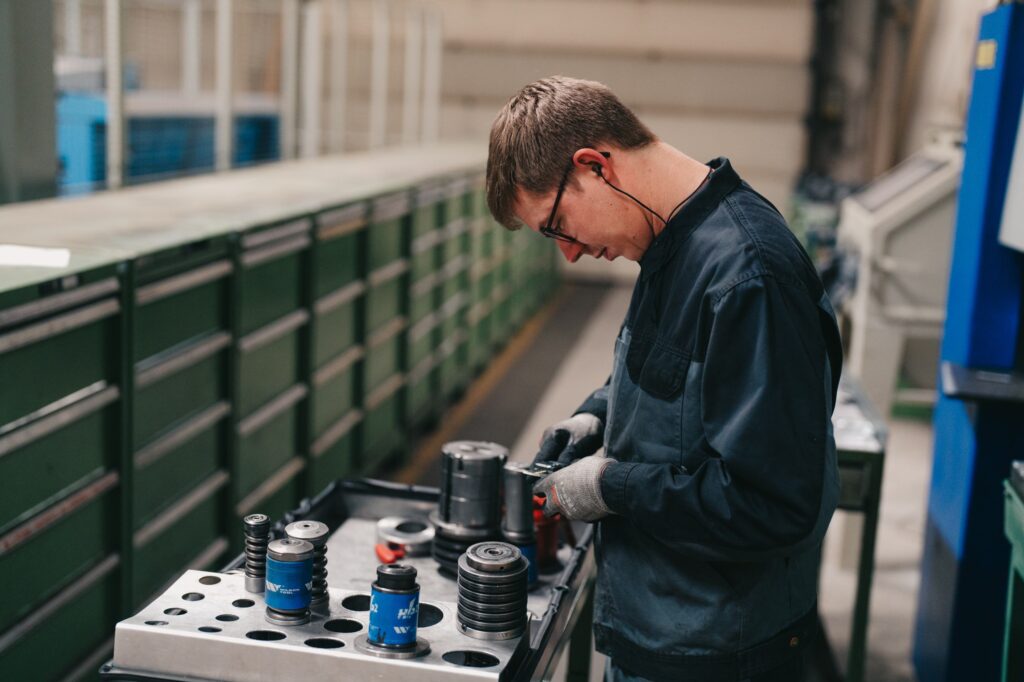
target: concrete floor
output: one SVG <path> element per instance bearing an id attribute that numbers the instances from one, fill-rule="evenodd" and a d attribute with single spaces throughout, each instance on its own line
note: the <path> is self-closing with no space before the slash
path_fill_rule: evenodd
<path id="1" fill-rule="evenodd" d="M 521 382 L 542 356 L 545 381 L 533 383 L 529 396 L 515 388 L 506 388 L 505 402 L 485 402 L 458 432 L 457 437 L 476 437 L 500 426 L 507 433 L 512 424 L 518 436 L 512 443 L 512 459 L 526 462 L 534 456 L 541 433 L 547 426 L 570 415 L 590 391 L 603 384 L 610 370 L 613 344 L 629 302 L 630 288 L 598 289 L 571 287 L 536 339 L 512 367 L 501 385 L 510 386 L 507 382 Z M 866 679 L 875 682 L 905 682 L 914 680 L 910 656 L 932 448 L 931 423 L 908 420 L 892 420 L 890 426 L 871 604 Z M 838 512 L 832 523 L 825 542 L 819 603 L 826 630 L 840 670 L 844 670 L 856 575 L 849 558 L 857 551 L 855 542 L 843 549 L 847 536 L 856 539 L 859 526 L 856 516 Z M 600 680 L 603 658 L 595 652 L 591 680 Z M 561 359 L 551 363 L 552 353 Z"/>

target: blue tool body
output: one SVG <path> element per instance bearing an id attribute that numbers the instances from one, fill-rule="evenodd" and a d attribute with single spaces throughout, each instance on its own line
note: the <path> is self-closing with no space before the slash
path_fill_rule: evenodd
<path id="1" fill-rule="evenodd" d="M 368 634 L 368 643 L 373 646 L 395 649 L 415 649 L 417 644 L 417 632 L 420 588 L 416 581 L 417 573 L 415 567 L 399 564 L 383 564 L 377 567 L 377 579 L 371 586 L 371 595 Z"/>
<path id="2" fill-rule="evenodd" d="M 276 561 L 268 556 L 266 574 L 266 590 L 265 597 L 267 606 L 279 611 L 295 611 L 308 608 L 310 603 L 312 582 L 312 559 L 294 562 L 288 562 Z"/>
<path id="3" fill-rule="evenodd" d="M 368 635 L 369 642 L 378 646 L 398 648 L 410 648 L 415 646 L 417 635 L 417 624 L 419 608 L 419 589 L 409 592 L 395 592 L 382 590 L 374 583 L 371 594 Z"/>
<path id="4" fill-rule="evenodd" d="M 538 579 L 537 553 L 536 542 L 524 545 L 516 545 L 520 551 L 523 557 L 527 560 L 528 564 L 527 581 L 528 585 L 533 585 Z"/>

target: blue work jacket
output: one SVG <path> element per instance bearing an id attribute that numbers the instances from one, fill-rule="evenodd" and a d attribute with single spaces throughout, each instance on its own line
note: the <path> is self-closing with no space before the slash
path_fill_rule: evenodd
<path id="1" fill-rule="evenodd" d="M 606 423 L 604 453 L 615 460 L 602 474 L 602 496 L 614 514 L 598 522 L 596 545 L 598 568 L 594 619 L 597 648 L 627 671 L 657 680 L 740 680 L 782 664 L 801 649 L 812 629 L 821 541 L 838 500 L 838 478 L 831 415 L 841 370 L 841 348 L 835 317 L 813 265 L 775 207 L 739 178 L 727 159 L 715 159 L 709 180 L 682 208 L 644 254 L 628 313 L 615 344 L 613 372 L 607 384 L 593 393 L 577 411 L 598 415 Z"/>

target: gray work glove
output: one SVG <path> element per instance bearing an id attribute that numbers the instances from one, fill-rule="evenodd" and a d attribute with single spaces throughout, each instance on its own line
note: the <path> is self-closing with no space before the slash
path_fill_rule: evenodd
<path id="1" fill-rule="evenodd" d="M 545 495 L 543 511 L 547 517 L 559 512 L 568 519 L 592 522 L 600 519 L 612 513 L 605 503 L 601 493 L 601 477 L 606 467 L 616 460 L 602 456 L 586 456 L 568 466 L 548 475 L 534 485 L 533 493 Z"/>
<path id="2" fill-rule="evenodd" d="M 541 440 L 540 449 L 533 462 L 548 461 L 556 461 L 561 464 L 567 465 L 578 459 L 594 454 L 603 444 L 604 425 L 601 419 L 592 414 L 579 413 L 546 429 Z"/>

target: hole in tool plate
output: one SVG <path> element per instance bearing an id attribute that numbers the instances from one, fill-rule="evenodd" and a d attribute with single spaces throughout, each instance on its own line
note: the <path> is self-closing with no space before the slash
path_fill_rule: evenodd
<path id="1" fill-rule="evenodd" d="M 222 632 L 221 628 L 210 626 L 202 626 L 198 628 L 198 630 L 205 633 L 213 633 Z"/>
<path id="2" fill-rule="evenodd" d="M 443 618 L 443 612 L 437 607 L 430 604 L 421 603 L 419 606 L 418 621 L 418 627 L 423 628 L 429 627 L 438 624 Z"/>
<path id="3" fill-rule="evenodd" d="M 221 614 L 215 617 L 218 621 L 227 622 L 238 621 L 238 616 L 231 614 Z"/>
<path id="4" fill-rule="evenodd" d="M 166 621 L 151 620 L 149 621 L 145 621 L 145 625 L 158 626 L 166 625 L 169 623 Z"/>
<path id="5" fill-rule="evenodd" d="M 254 640 L 265 641 L 276 641 L 285 639 L 286 635 L 283 633 L 275 631 L 259 630 L 246 632 L 246 637 Z"/>
<path id="6" fill-rule="evenodd" d="M 353 595 L 346 598 L 341 602 L 343 607 L 352 611 L 369 611 L 370 605 L 370 595 L 360 594 L 362 595 Z"/>
<path id="7" fill-rule="evenodd" d="M 163 613 L 167 615 L 175 615 L 173 616 L 183 615 L 187 613 L 186 609 L 175 607 L 165 609 Z"/>
<path id="8" fill-rule="evenodd" d="M 327 638 L 313 638 L 304 641 L 305 645 L 315 648 L 330 649 L 340 648 L 344 646 L 343 642 L 339 640 Z"/>
<path id="9" fill-rule="evenodd" d="M 239 608 L 246 608 L 251 607 L 255 604 L 252 600 L 246 599 L 238 599 L 234 601 L 233 600 L 232 605 Z"/>
<path id="10" fill-rule="evenodd" d="M 217 584 L 222 580 L 216 576 L 204 576 L 199 579 L 200 583 L 204 585 L 212 585 Z"/>
<path id="11" fill-rule="evenodd" d="M 324 624 L 324 628 L 332 632 L 341 633 L 349 633 L 356 632 L 362 629 L 362 624 L 357 621 L 348 619 L 336 619 L 328 621 Z"/>
<path id="12" fill-rule="evenodd" d="M 482 652 L 469 650 L 457 650 L 445 653 L 442 657 L 446 662 L 465 667 L 491 667 L 496 665 L 500 662 L 498 658 L 490 654 Z"/>
<path id="13" fill-rule="evenodd" d="M 182 595 L 182 599 L 189 601 L 198 601 L 204 599 L 204 595 L 200 593 L 196 592 L 190 592 Z"/>
<path id="14" fill-rule="evenodd" d="M 425 523 L 417 521 L 404 521 L 395 526 L 395 528 L 398 532 L 407 533 L 420 533 L 428 527 Z"/>

